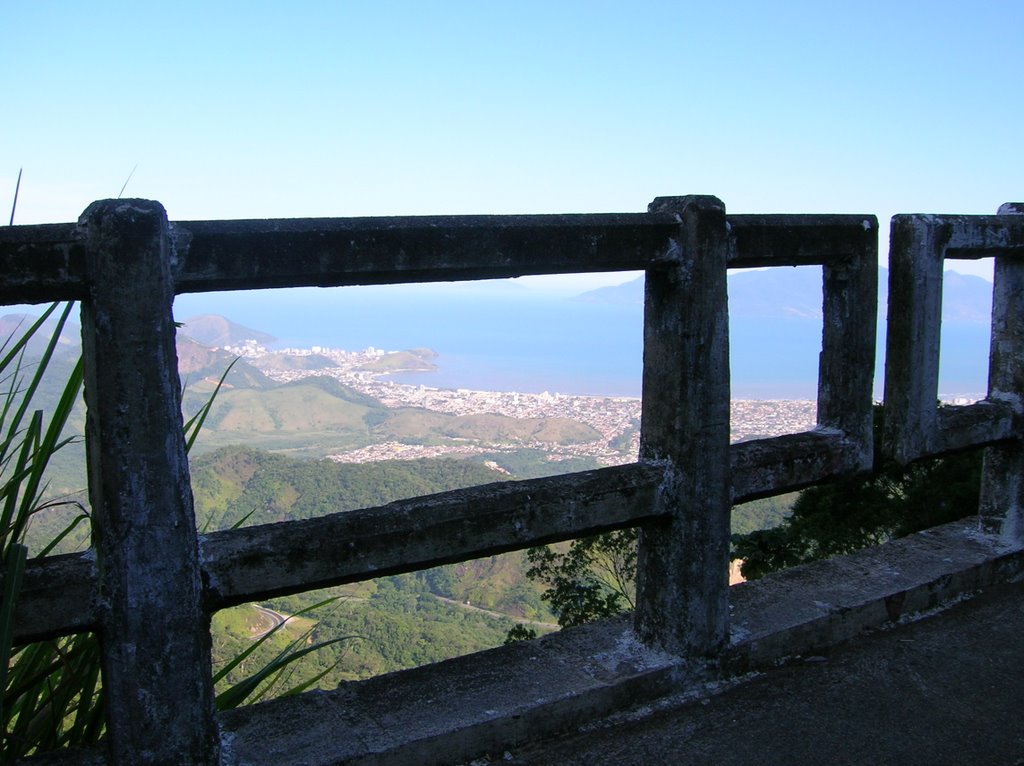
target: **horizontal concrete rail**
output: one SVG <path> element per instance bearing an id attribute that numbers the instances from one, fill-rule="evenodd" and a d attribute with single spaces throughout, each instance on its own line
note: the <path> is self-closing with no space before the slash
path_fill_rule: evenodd
<path id="1" fill-rule="evenodd" d="M 77 225 L 68 223 L 40 225 L 0 227 L 0 305 L 19 303 L 38 303 L 82 298 L 85 290 L 85 251 L 77 232 Z"/>
<path id="2" fill-rule="evenodd" d="M 956 259 L 978 259 L 986 257 L 1004 256 L 1009 254 L 1024 255 L 1024 221 L 1017 217 L 1001 215 L 979 216 L 953 215 L 916 215 L 895 217 L 900 219 L 907 218 L 925 222 L 939 230 L 939 236 L 945 238 L 945 257 Z"/>
<path id="3" fill-rule="evenodd" d="M 94 551 L 32 559 L 27 562 L 21 589 L 16 604 L 14 641 L 21 644 L 94 629 L 98 621 L 96 594 L 97 576 Z"/>
<path id="4" fill-rule="evenodd" d="M 176 248 L 176 293 L 304 286 L 323 286 L 501 278 L 535 274 L 641 270 L 677 260 L 670 243 L 679 223 L 668 213 L 560 215 L 395 217 L 177 222 L 171 226 Z M 730 215 L 730 267 L 818 264 L 857 253 L 864 237 L 877 236 L 877 219 L 862 215 Z M 84 292 L 84 254 L 77 223 L 0 227 L 0 304 L 82 299 Z"/>
<path id="5" fill-rule="evenodd" d="M 941 440 L 932 456 L 990 445 L 1019 437 L 1012 406 L 1004 402 L 988 400 L 969 405 L 961 406 L 945 406 L 938 409 L 938 430 Z"/>
<path id="6" fill-rule="evenodd" d="M 406 572 L 639 524 L 655 518 L 655 498 L 664 476 L 661 467 L 637 463 L 572 474 L 524 481 L 498 483 L 395 502 L 385 506 L 338 513 L 312 519 L 268 524 L 208 534 L 200 540 L 201 568 L 208 606 L 214 609 L 285 594 Z M 91 629 L 97 623 L 96 572 L 91 553 L 30 560 L 16 615 L 16 640 L 20 643 Z"/>
<path id="7" fill-rule="evenodd" d="M 818 430 L 738 443 L 730 446 L 733 504 L 759 498 L 793 491 L 850 474 L 859 447 L 840 432 Z M 943 438 L 942 443 L 929 453 L 932 457 L 973 448 L 982 447 L 1018 438 L 1012 407 L 1002 402 L 985 401 L 965 406 L 944 406 L 938 410 L 939 430 Z"/>
<path id="8" fill-rule="evenodd" d="M 655 498 L 663 478 L 661 467 L 632 464 L 534 480 L 492 484 L 401 501 L 377 508 L 339 513 L 315 519 L 256 526 L 210 534 L 201 543 L 202 567 L 212 609 L 279 595 L 416 570 L 629 526 L 655 518 Z"/>
<path id="9" fill-rule="evenodd" d="M 728 263 L 731 268 L 782 266 L 818 265 L 861 255 L 867 245 L 877 241 L 878 219 L 872 215 L 801 215 L 727 215 L 730 243 Z"/>
<path id="10" fill-rule="evenodd" d="M 217 290 L 259 289 L 271 287 L 377 284 L 505 278 L 533 274 L 639 270 L 678 260 L 670 242 L 679 225 L 670 215 L 634 214 L 418 217 L 244 221 L 184 222 L 174 227 L 179 262 L 175 280 L 178 293 Z"/>
<path id="11" fill-rule="evenodd" d="M 858 446 L 850 443 L 841 433 L 821 430 L 811 431 L 743 442 L 731 445 L 729 454 L 732 474 L 732 500 L 733 504 L 801 489 L 807 486 L 851 473 L 851 454 L 857 454 Z"/>
<path id="12" fill-rule="evenodd" d="M 289 219 L 179 222 L 171 226 L 175 247 L 175 290 L 184 292 L 485 279 L 537 274 L 640 270 L 677 260 L 670 242 L 679 225 L 672 216 L 642 213 L 509 216 L 462 216 Z M 84 253 L 77 224 L 0 228 L 0 304 L 75 299 L 84 297 Z"/>

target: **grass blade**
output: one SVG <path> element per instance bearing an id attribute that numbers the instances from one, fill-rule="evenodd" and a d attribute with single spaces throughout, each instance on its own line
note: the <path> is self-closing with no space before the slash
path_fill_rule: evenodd
<path id="1" fill-rule="evenodd" d="M 27 546 L 16 544 L 7 548 L 5 558 L 5 574 L 3 582 L 2 601 L 0 605 L 0 690 L 6 689 L 14 630 L 15 607 L 25 568 L 27 557 Z M 6 712 L 4 708 L 5 699 L 0 698 L 0 721 L 5 720 Z"/>
<path id="2" fill-rule="evenodd" d="M 184 424 L 184 428 L 186 440 L 186 452 L 190 452 L 192 447 L 208 416 L 214 402 L 220 390 L 232 368 L 239 359 L 237 356 L 228 366 L 220 378 L 214 390 L 203 406 Z"/>

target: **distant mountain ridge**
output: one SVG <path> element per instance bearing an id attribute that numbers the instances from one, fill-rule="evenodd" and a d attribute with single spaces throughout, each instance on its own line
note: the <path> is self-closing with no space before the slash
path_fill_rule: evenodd
<path id="1" fill-rule="evenodd" d="M 822 319 L 820 268 L 811 267 L 741 271 L 731 273 L 728 277 L 730 309 L 730 316 L 735 319 L 758 318 L 805 318 Z M 944 273 L 943 290 L 943 320 L 948 321 L 988 322 L 991 314 L 992 283 L 979 277 L 948 270 Z M 592 290 L 578 295 L 577 300 L 598 303 L 638 305 L 644 301 L 644 278 L 640 277 L 620 285 Z M 884 319 L 888 295 L 888 269 L 879 268 L 879 313 Z"/>
<path id="2" fill-rule="evenodd" d="M 178 330 L 178 335 L 188 337 L 204 345 L 217 348 L 240 345 L 248 340 L 253 340 L 262 345 L 272 343 L 278 339 L 268 333 L 238 324 L 222 316 L 214 314 L 207 314 L 192 317 L 184 321 L 182 325 Z"/>
<path id="3" fill-rule="evenodd" d="M 0 346 L 4 346 L 10 339 L 15 339 L 23 335 L 39 318 L 40 314 L 11 313 L 0 316 Z M 76 353 L 81 341 L 81 330 L 77 322 L 78 316 L 74 311 L 64 327 L 57 345 L 58 353 Z M 49 317 L 31 339 L 26 349 L 29 356 L 37 356 L 41 354 L 49 342 L 56 325 L 56 313 Z"/>

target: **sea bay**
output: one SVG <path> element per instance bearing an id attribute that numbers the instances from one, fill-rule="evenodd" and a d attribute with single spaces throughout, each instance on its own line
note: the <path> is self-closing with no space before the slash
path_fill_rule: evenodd
<path id="1" fill-rule="evenodd" d="M 396 382 L 445 388 L 619 396 L 641 396 L 643 306 L 640 302 L 601 302 L 531 290 L 512 282 L 283 289 L 271 291 L 182 295 L 175 300 L 177 319 L 211 312 L 277 337 L 274 348 L 320 346 L 357 351 L 371 346 L 388 351 L 424 347 L 437 351 L 437 371 L 394 375 Z M 807 399 L 815 396 L 822 327 L 820 318 L 804 316 L 746 316 L 736 310 L 730 320 L 731 381 L 733 398 Z M 959 395 L 984 393 L 987 373 L 988 326 L 980 322 L 947 322 L 944 328 L 940 394 Z M 884 328 L 880 322 L 875 397 L 881 397 L 881 368 L 884 351 Z"/>

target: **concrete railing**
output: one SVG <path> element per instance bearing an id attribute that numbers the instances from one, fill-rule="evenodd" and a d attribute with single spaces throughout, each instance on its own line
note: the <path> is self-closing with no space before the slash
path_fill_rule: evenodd
<path id="1" fill-rule="evenodd" d="M 94 629 L 101 635 L 110 763 L 220 763 L 223 743 L 214 706 L 210 667 L 210 614 L 228 605 L 418 569 L 629 526 L 641 527 L 635 635 L 648 647 L 691 659 L 720 656 L 729 641 L 729 514 L 735 502 L 776 494 L 873 468 L 872 401 L 877 309 L 877 220 L 871 215 L 729 215 L 714 197 L 656 198 L 645 214 L 327 219 L 169 223 L 160 204 L 136 199 L 97 202 L 75 224 L 0 228 L 0 302 L 7 304 L 68 299 L 81 300 L 90 492 L 95 545 L 88 553 L 30 561 L 17 607 L 16 640 L 22 642 Z M 202 291 L 400 283 L 619 270 L 646 271 L 641 449 L 635 464 L 549 478 L 487 485 L 307 520 L 197 535 L 182 431 L 172 303 L 175 294 Z M 886 384 L 887 450 L 900 461 L 988 445 L 981 506 L 986 531 L 1021 541 L 1024 467 L 1020 437 L 1024 398 L 1024 219 L 1011 204 L 994 216 L 898 216 L 893 220 Z M 816 428 L 808 432 L 729 445 L 728 268 L 823 265 L 823 326 Z M 967 407 L 936 407 L 942 260 L 996 256 L 990 384 L 987 400 Z"/>

